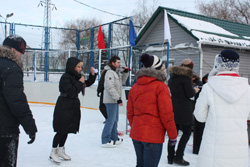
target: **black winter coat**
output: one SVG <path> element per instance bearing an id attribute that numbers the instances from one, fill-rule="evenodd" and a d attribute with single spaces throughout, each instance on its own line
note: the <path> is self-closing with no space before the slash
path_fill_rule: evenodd
<path id="1" fill-rule="evenodd" d="M 54 112 L 53 127 L 55 132 L 64 133 L 64 134 L 71 133 L 75 133 L 79 132 L 80 120 L 81 116 L 80 107 L 80 101 L 78 97 L 78 94 L 82 91 L 84 84 L 78 80 L 81 78 L 81 75 L 77 73 L 74 69 L 74 67 L 81 61 L 78 59 L 72 57 L 68 59 L 66 67 L 66 73 L 63 74 L 60 80 L 59 86 L 59 90 L 61 94 L 58 98 L 56 104 Z M 96 77 L 96 73 L 94 76 L 90 73 L 89 78 L 89 79 L 85 81 L 87 87 L 92 85 L 95 81 Z"/>
<path id="2" fill-rule="evenodd" d="M 179 66 L 171 66 L 169 70 L 170 78 L 168 81 L 168 85 L 170 89 L 173 106 L 173 108 L 175 119 L 175 123 L 181 125 L 192 125 L 193 123 L 193 117 L 192 106 L 190 98 L 191 98 L 195 96 L 195 90 L 193 89 L 192 82 L 192 77 L 193 73 L 191 69 L 187 67 Z"/>
<path id="3" fill-rule="evenodd" d="M 14 54 L 14 52 L 12 52 L 8 49 L 4 47 L 0 47 L 0 136 L 3 135 L 14 134 L 19 135 L 19 125 L 21 124 L 27 134 L 36 134 L 37 130 L 33 116 L 28 104 L 27 101 L 26 95 L 24 94 L 23 79 L 22 63 Z"/>

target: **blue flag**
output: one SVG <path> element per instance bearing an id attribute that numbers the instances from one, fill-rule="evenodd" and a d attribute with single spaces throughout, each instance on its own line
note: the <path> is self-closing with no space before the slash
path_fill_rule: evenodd
<path id="1" fill-rule="evenodd" d="M 129 41 L 131 46 L 135 46 L 135 41 L 137 37 L 133 24 L 132 20 L 130 20 L 130 26 L 129 37 Z"/>

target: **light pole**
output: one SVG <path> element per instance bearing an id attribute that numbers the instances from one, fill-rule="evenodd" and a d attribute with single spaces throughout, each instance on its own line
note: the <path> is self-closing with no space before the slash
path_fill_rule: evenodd
<path id="1" fill-rule="evenodd" d="M 15 14 L 13 13 L 9 13 L 11 14 L 7 14 L 6 17 L 3 17 L 1 14 L 0 17 L 4 18 L 5 22 L 5 39 L 7 36 L 7 20 L 8 18 L 13 16 Z"/>

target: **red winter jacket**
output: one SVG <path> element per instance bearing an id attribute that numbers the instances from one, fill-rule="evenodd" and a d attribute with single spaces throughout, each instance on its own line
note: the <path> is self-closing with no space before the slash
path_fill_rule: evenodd
<path id="1" fill-rule="evenodd" d="M 127 104 L 127 116 L 131 127 L 130 136 L 132 139 L 144 142 L 151 143 L 164 143 L 165 134 L 166 130 L 170 139 L 177 139 L 177 133 L 176 126 L 174 120 L 174 116 L 171 99 L 168 87 L 164 82 L 166 79 L 166 74 L 161 71 L 149 68 L 142 68 L 137 74 L 138 79 L 129 92 L 129 96 Z"/>

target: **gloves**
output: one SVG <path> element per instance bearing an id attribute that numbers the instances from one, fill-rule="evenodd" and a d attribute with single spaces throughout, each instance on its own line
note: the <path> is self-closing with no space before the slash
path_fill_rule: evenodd
<path id="1" fill-rule="evenodd" d="M 35 141 L 36 134 L 29 134 L 29 138 L 32 139 L 26 143 L 31 144 Z"/>
<path id="2" fill-rule="evenodd" d="M 168 144 L 169 146 L 173 146 L 177 143 L 177 139 L 169 139 Z"/>
<path id="3" fill-rule="evenodd" d="M 97 93 L 97 97 L 100 97 L 100 93 L 98 91 Z"/>
<path id="4" fill-rule="evenodd" d="M 123 103 L 122 102 L 122 100 L 120 98 L 118 101 L 117 99 L 117 104 Z"/>

